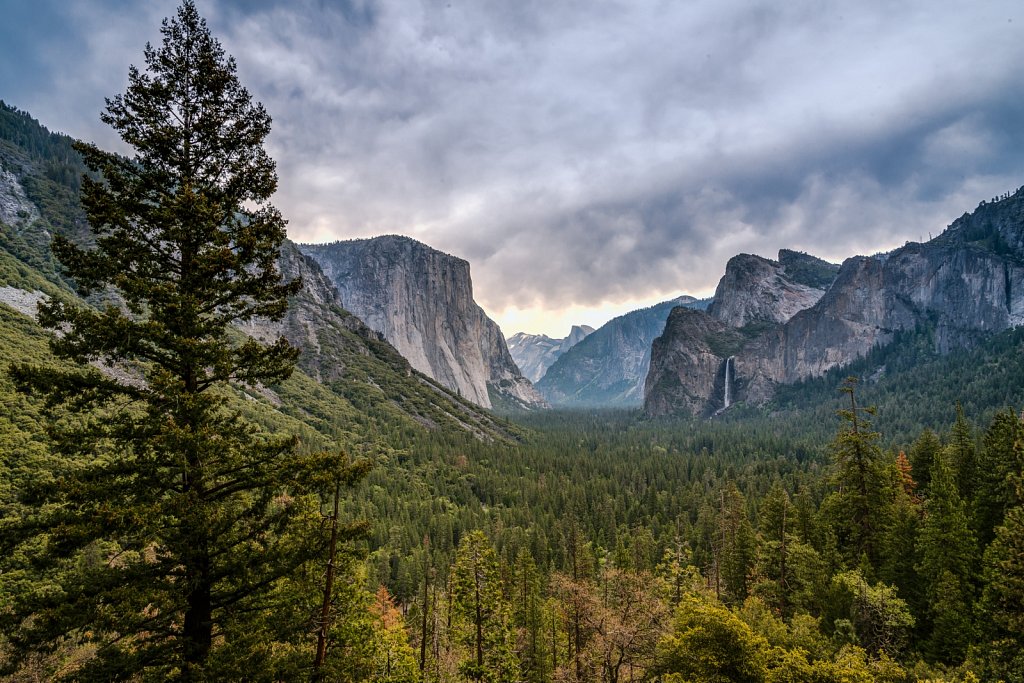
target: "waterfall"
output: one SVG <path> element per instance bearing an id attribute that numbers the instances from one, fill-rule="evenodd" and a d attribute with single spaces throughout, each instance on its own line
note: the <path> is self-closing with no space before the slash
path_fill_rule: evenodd
<path id="1" fill-rule="evenodd" d="M 734 356 L 729 356 L 726 360 L 724 374 L 724 394 L 723 409 L 727 409 L 731 405 L 732 391 L 733 371 L 732 367 L 734 359 Z"/>

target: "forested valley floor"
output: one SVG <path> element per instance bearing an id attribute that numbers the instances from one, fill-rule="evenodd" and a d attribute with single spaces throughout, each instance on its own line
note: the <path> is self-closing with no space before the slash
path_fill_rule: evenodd
<path id="1" fill-rule="evenodd" d="M 236 69 L 189 0 L 162 27 L 164 41 L 145 51 L 146 72 L 131 69 L 127 94 L 107 100 L 106 120 L 137 153 L 131 160 L 50 132 L 24 112 L 0 102 L 0 153 L 11 211 L 0 231 L 0 681 L 245 681 L 798 683 L 1024 681 L 1024 327 L 973 339 L 973 347 L 942 355 L 929 325 L 896 334 L 892 343 L 817 379 L 781 387 L 767 406 L 733 405 L 712 419 L 647 419 L 637 410 L 492 414 L 417 372 L 387 343 L 329 300 L 316 301 L 277 270 L 286 236 L 284 218 L 270 203 L 278 179 L 262 144 L 271 120 L 237 80 Z M 246 331 L 284 318 L 299 303 L 302 349 L 282 338 L 265 345 Z"/>

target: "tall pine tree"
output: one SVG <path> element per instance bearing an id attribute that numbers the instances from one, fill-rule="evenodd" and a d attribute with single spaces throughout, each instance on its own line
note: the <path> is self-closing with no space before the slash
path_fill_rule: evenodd
<path id="1" fill-rule="evenodd" d="M 882 452 L 878 445 L 880 435 L 873 431 L 865 415 L 872 415 L 874 411 L 873 407 L 863 408 L 858 405 L 856 399 L 857 378 L 849 377 L 841 389 L 850 398 L 850 409 L 837 411 L 846 424 L 838 431 L 832 446 L 836 467 L 835 479 L 839 490 L 835 508 L 839 516 L 840 536 L 846 547 L 848 562 L 854 567 L 866 558 L 872 568 L 877 567 L 880 554 L 880 535 L 891 507 L 890 482 L 882 462 Z"/>
<path id="2" fill-rule="evenodd" d="M 930 657 L 948 663 L 958 663 L 962 660 L 973 636 L 971 615 L 975 566 L 977 558 L 975 539 L 969 525 L 970 520 L 965 503 L 960 496 L 954 463 L 959 455 L 953 445 L 937 454 L 931 470 L 932 480 L 919 539 L 921 560 L 917 568 L 924 585 L 928 605 L 926 626 L 930 632 L 927 636 L 926 649 Z"/>
<path id="3" fill-rule="evenodd" d="M 460 668 L 467 679 L 492 683 L 510 683 L 519 679 L 519 666 L 514 650 L 510 606 L 505 596 L 496 553 L 484 533 L 478 530 L 469 533 L 460 541 L 452 574 L 453 609 L 461 642 L 468 647 L 469 655 L 463 662 Z"/>
<path id="4" fill-rule="evenodd" d="M 1013 410 L 1006 410 L 996 414 L 983 439 L 983 448 L 979 454 L 978 485 L 974 502 L 974 526 L 981 547 L 987 546 L 995 536 L 995 530 L 1001 523 L 1007 510 L 1022 502 L 1017 493 L 1018 468 L 1024 461 L 1024 425 Z"/>
<path id="5" fill-rule="evenodd" d="M 67 460 L 64 471 L 43 474 L 27 496 L 37 512 L 7 537 L 21 544 L 17 552 L 46 571 L 48 589 L 23 593 L 11 613 L 10 637 L 23 655 L 69 636 L 93 648 L 94 655 L 69 675 L 77 679 L 120 679 L 142 670 L 150 678 L 192 680 L 216 678 L 215 655 L 237 617 L 262 607 L 276 580 L 304 560 L 304 544 L 284 541 L 290 522 L 305 509 L 295 482 L 324 483 L 317 477 L 336 463 L 329 457 L 299 457 L 294 438 L 263 434 L 230 407 L 231 386 L 280 382 L 290 375 L 298 353 L 282 339 L 268 347 L 230 331 L 232 325 L 259 317 L 280 319 L 299 282 L 281 283 L 276 264 L 286 221 L 269 201 L 278 186 L 275 165 L 261 146 L 270 129 L 270 117 L 238 81 L 235 64 L 212 35 L 191 0 L 187 1 L 163 24 L 161 46 L 145 46 L 145 69 L 130 68 L 128 91 L 109 100 L 102 117 L 135 153 L 130 159 L 82 143 L 76 147 L 101 180 L 83 178 L 82 199 L 95 239 L 91 249 L 55 237 L 53 250 L 81 293 L 112 302 L 100 310 L 53 300 L 41 307 L 40 323 L 62 333 L 51 342 L 56 356 L 81 364 L 74 371 L 25 366 L 11 368 L 20 389 L 43 393 L 51 404 L 77 416 L 55 423 L 53 446 Z"/>

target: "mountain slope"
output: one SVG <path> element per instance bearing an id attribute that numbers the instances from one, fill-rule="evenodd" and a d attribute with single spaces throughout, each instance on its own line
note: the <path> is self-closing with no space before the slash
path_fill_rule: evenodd
<path id="1" fill-rule="evenodd" d="M 537 335 L 519 332 L 508 339 L 508 349 L 513 359 L 525 377 L 535 383 L 541 379 L 547 370 L 558 358 L 593 332 L 595 328 L 585 325 L 573 325 L 566 338 L 554 339 L 543 334 Z"/>
<path id="2" fill-rule="evenodd" d="M 500 329 L 474 301 L 468 262 L 436 250 L 410 238 L 391 235 L 369 239 L 353 240 L 321 245 L 299 245 L 300 250 L 315 260 L 339 292 L 345 308 L 383 335 L 415 368 L 474 403 L 487 408 L 497 404 L 503 407 L 534 408 L 545 405 L 541 397 L 521 374 L 510 354 Z"/>
<path id="3" fill-rule="evenodd" d="M 729 355 L 734 357 L 735 398 L 757 403 L 770 399 L 777 386 L 819 376 L 862 357 L 876 347 L 890 344 L 898 333 L 927 327 L 933 330 L 932 339 L 937 353 L 974 346 L 989 335 L 1024 324 L 1024 187 L 1002 201 L 981 204 L 976 211 L 958 218 L 943 234 L 927 243 L 910 243 L 889 253 L 846 259 L 827 292 L 811 307 L 798 312 L 785 322 L 719 355 L 723 367 Z M 654 415 L 676 412 L 692 412 L 692 406 L 658 394 L 659 388 L 669 386 L 669 376 L 674 374 L 679 381 L 692 382 L 687 394 L 699 393 L 696 384 L 707 385 L 709 377 L 689 377 L 686 366 L 676 367 L 670 358 L 676 346 L 690 344 L 689 335 L 670 335 L 657 347 L 666 353 L 655 357 L 648 383 L 648 413 Z M 721 397 L 712 392 L 712 399 L 699 412 L 709 412 Z"/>
<path id="4" fill-rule="evenodd" d="M 279 263 L 284 278 L 301 277 L 305 286 L 292 300 L 284 321 L 249 324 L 243 331 L 263 339 L 283 335 L 302 350 L 298 370 L 281 387 L 236 387 L 248 413 L 263 424 L 300 434 L 310 446 L 377 441 L 384 435 L 402 430 L 440 430 L 469 433 L 484 440 L 517 438 L 519 431 L 414 370 L 386 341 L 341 307 L 338 294 L 313 260 L 302 255 L 294 244 L 285 241 Z M 49 248 L 50 236 L 57 232 L 81 243 L 88 242 L 87 226 L 77 202 L 79 175 L 83 167 L 67 136 L 51 133 L 26 114 L 0 104 L 0 310 L 0 330 L 7 361 L 16 360 L 21 347 L 34 362 L 52 362 L 44 345 L 31 340 L 45 339 L 45 334 L 32 320 L 35 302 L 43 295 L 80 301 L 57 273 Z M 23 400 L 5 396 L 5 405 L 22 406 Z"/>
<path id="5" fill-rule="evenodd" d="M 639 405 L 643 399 L 643 388 L 650 360 L 651 342 L 662 333 L 668 314 L 676 305 L 697 308 L 705 307 L 708 302 L 688 296 L 682 296 L 648 308 L 628 313 L 613 319 L 591 334 L 556 360 L 537 384 L 537 388 L 553 405 L 568 406 L 622 406 Z"/>

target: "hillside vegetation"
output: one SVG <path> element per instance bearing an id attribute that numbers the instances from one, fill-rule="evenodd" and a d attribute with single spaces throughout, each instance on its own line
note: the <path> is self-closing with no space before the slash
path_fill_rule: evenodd
<path id="1" fill-rule="evenodd" d="M 0 420 L 0 676 L 0 680 L 174 680 L 454 682 L 706 681 L 768 683 L 1024 681 L 1024 329 L 1011 329 L 947 355 L 936 354 L 935 330 L 927 325 L 898 334 L 894 342 L 819 378 L 781 387 L 769 405 L 734 405 L 710 419 L 644 419 L 638 410 L 546 411 L 505 420 L 476 407 L 418 373 L 389 345 L 319 291 L 293 289 L 280 327 L 302 342 L 301 355 L 277 346 L 284 363 L 249 382 L 228 375 L 201 397 L 157 370 L 163 357 L 100 362 L 125 340 L 103 328 L 92 365 L 77 362 L 67 345 L 106 303 L 110 317 L 146 334 L 144 311 L 115 286 L 86 298 L 50 252 L 95 246 L 77 193 L 104 193 L 67 137 L 48 132 L 26 114 L 4 104 L 0 108 L 3 219 L 0 228 Z M 195 579 L 195 556 L 180 541 L 173 556 L 167 538 L 180 539 L 186 519 L 200 536 L 215 528 L 231 531 L 207 541 L 222 601 L 203 618 L 205 652 L 181 651 Z M 234 73 L 189 1 L 164 33 L 191 27 L 227 77 Z M 244 464 L 189 499 L 190 475 L 227 455 Z M 213 418 L 185 435 L 175 422 L 191 402 L 208 401 Z M 234 354 L 264 322 L 246 320 L 215 340 Z M 37 293 L 54 302 L 40 321 L 11 304 Z M 569 353 L 616 343 L 594 333 Z M 231 476 L 270 469 L 266 487 Z M 630 326 L 652 335 L 662 309 Z M 833 269 L 814 266 L 800 277 L 823 283 Z M 264 249 L 283 246 L 270 230 L 258 236 Z M 194 334 L 183 345 L 213 343 Z M 600 387 L 620 398 L 628 387 Z M 97 149 L 92 157 L 121 163 Z M 245 223 L 211 228 L 242 231 Z"/>

